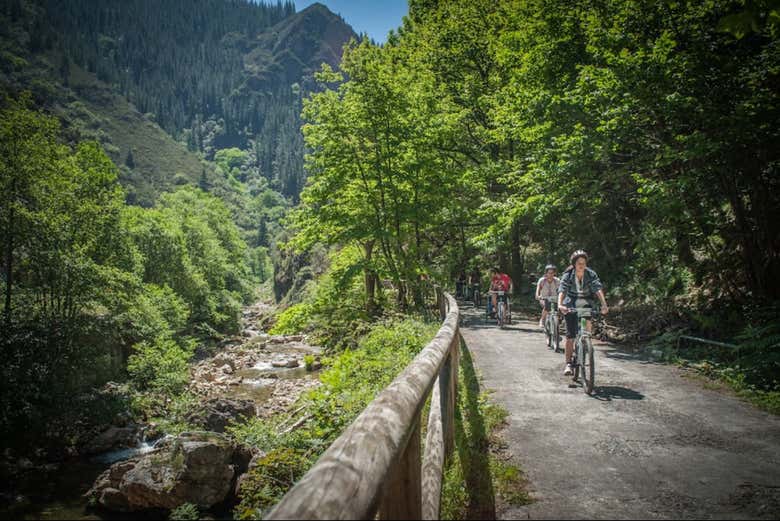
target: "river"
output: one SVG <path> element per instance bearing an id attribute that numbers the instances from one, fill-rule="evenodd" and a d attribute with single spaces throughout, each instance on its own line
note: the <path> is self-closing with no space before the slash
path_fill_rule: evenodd
<path id="1" fill-rule="evenodd" d="M 271 337 L 258 331 L 254 323 L 257 314 L 244 312 L 244 332 L 215 355 L 192 366 L 193 379 L 190 390 L 206 399 L 214 396 L 250 400 L 255 403 L 258 415 L 266 417 L 287 410 L 304 390 L 317 385 L 318 379 L 317 371 L 307 371 L 302 361 L 304 355 L 317 355 L 321 350 L 305 343 L 301 337 Z M 137 513 L 125 514 L 90 507 L 84 495 L 92 486 L 98 476 L 114 463 L 153 451 L 158 440 L 146 440 L 142 433 L 136 446 L 117 449 L 91 457 L 82 457 L 56 464 L 32 468 L 20 474 L 14 486 L 18 495 L 11 506 L 0 507 L 0 519 L 52 519 L 83 520 L 159 519 L 168 517 L 165 512 L 148 512 L 141 516 Z M 229 510 L 213 512 L 219 518 L 230 518 Z"/>

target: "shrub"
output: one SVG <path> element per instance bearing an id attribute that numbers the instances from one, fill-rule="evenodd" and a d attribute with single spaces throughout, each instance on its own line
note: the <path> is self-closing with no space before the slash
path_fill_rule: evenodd
<path id="1" fill-rule="evenodd" d="M 268 332 L 271 334 L 292 334 L 305 330 L 310 322 L 313 309 L 311 304 L 304 303 L 300 303 L 289 307 L 283 311 L 278 315 L 276 325 Z"/>
<path id="2" fill-rule="evenodd" d="M 262 518 L 264 512 L 274 505 L 278 500 L 296 481 L 302 477 L 310 465 L 310 461 L 302 451 L 290 448 L 279 448 L 273 450 L 259 460 L 254 468 L 250 470 L 241 485 L 240 493 L 242 500 L 235 513 L 239 519 L 257 519 Z"/>
<path id="3" fill-rule="evenodd" d="M 187 343 L 183 346 L 170 339 L 160 338 L 152 342 L 142 342 L 134 346 L 134 353 L 128 358 L 128 371 L 136 387 L 140 390 L 158 392 L 168 395 L 176 395 L 181 393 L 187 385 L 189 378 L 189 368 L 188 363 L 194 351 L 193 343 Z"/>
<path id="4" fill-rule="evenodd" d="M 170 512 L 169 520 L 174 521 L 188 521 L 200 519 L 200 513 L 198 507 L 191 503 L 184 503 Z"/>

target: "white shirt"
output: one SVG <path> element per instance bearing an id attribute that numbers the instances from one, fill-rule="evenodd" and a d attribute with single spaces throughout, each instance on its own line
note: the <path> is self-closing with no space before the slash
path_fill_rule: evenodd
<path id="1" fill-rule="evenodd" d="M 560 279 L 554 276 L 552 281 L 548 281 L 546 277 L 543 277 L 538 280 L 537 287 L 541 298 L 558 296 L 557 295 L 560 283 Z"/>

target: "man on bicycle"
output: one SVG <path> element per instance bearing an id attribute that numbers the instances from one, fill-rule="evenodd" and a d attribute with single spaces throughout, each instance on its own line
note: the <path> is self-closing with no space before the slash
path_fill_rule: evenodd
<path id="1" fill-rule="evenodd" d="M 470 273 L 468 283 L 469 291 L 469 295 L 474 302 L 475 305 L 480 305 L 477 300 L 478 292 L 480 288 L 481 280 L 481 274 L 478 268 L 474 266 Z"/>
<path id="2" fill-rule="evenodd" d="M 603 286 L 596 272 L 587 267 L 588 255 L 584 250 L 577 250 L 570 257 L 571 264 L 564 273 L 561 279 L 558 297 L 558 309 L 565 315 L 566 327 L 565 359 L 567 364 L 563 375 L 571 375 L 573 371 L 572 365 L 573 343 L 578 334 L 579 324 L 577 313 L 569 308 L 591 308 L 595 296 L 599 298 L 601 305 L 601 314 L 605 315 L 609 312 L 603 290 Z M 591 330 L 591 321 L 587 320 L 587 331 Z"/>
<path id="3" fill-rule="evenodd" d="M 501 272 L 498 267 L 491 268 L 491 284 L 490 289 L 492 293 L 491 297 L 492 307 L 491 317 L 495 317 L 497 306 L 497 293 L 494 292 L 502 291 L 508 294 L 513 290 L 513 283 L 510 277 L 506 274 Z"/>
<path id="4" fill-rule="evenodd" d="M 548 313 L 551 309 L 551 302 L 547 299 L 552 298 L 557 296 L 560 283 L 560 279 L 556 277 L 557 267 L 549 263 L 545 268 L 545 275 L 538 280 L 537 285 L 535 298 L 540 304 L 542 308 L 542 315 L 538 326 L 543 327 Z"/>

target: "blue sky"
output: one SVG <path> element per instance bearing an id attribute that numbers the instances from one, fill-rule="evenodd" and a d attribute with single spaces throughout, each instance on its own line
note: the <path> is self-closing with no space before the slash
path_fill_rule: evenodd
<path id="1" fill-rule="evenodd" d="M 401 25 L 403 16 L 407 14 L 408 8 L 407 0 L 294 0 L 298 12 L 317 1 L 325 5 L 332 11 L 342 16 L 353 28 L 358 33 L 365 33 L 378 42 L 382 43 L 386 41 L 386 36 L 390 29 L 395 29 Z"/>

